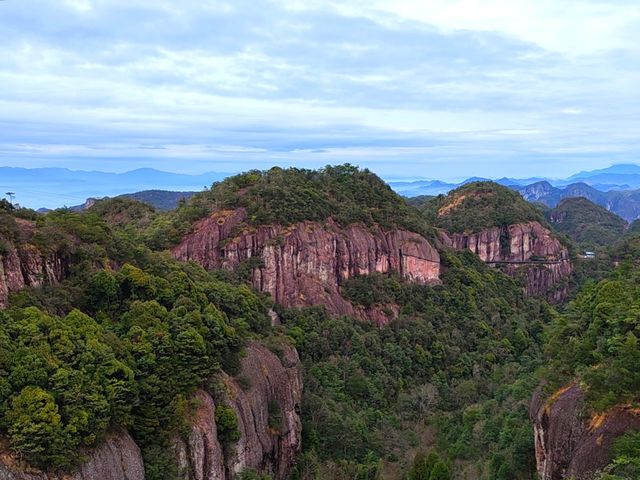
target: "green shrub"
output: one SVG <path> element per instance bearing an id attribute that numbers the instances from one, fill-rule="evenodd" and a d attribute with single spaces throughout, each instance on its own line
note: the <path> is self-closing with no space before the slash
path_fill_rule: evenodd
<path id="1" fill-rule="evenodd" d="M 238 429 L 238 422 L 234 409 L 224 405 L 217 405 L 215 412 L 215 419 L 217 428 L 218 438 L 223 445 L 228 446 L 233 443 L 234 443 L 240 439 L 240 432 Z"/>

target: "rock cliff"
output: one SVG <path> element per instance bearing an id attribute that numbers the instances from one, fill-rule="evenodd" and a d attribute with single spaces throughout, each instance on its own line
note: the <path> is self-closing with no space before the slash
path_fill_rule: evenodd
<path id="1" fill-rule="evenodd" d="M 553 301 L 561 301 L 567 294 L 566 281 L 573 270 L 568 251 L 551 232 L 536 221 L 532 221 L 501 227 L 495 227 L 475 233 L 454 233 L 448 234 L 452 246 L 457 249 L 468 249 L 475 253 L 485 262 L 501 268 L 508 274 L 515 276 L 524 275 L 526 294 L 531 295 L 544 296 Z"/>
<path id="2" fill-rule="evenodd" d="M 578 385 L 573 384 L 560 390 L 545 402 L 538 392 L 532 401 L 530 414 L 534 425 L 536 461 L 538 472 L 542 480 L 563 480 L 573 478 L 577 480 L 590 480 L 594 473 L 604 467 L 610 462 L 611 447 L 616 439 L 630 429 L 640 429 L 640 410 L 624 407 L 615 408 L 603 414 L 589 417 L 585 413 L 583 392 Z"/>
<path id="3" fill-rule="evenodd" d="M 0 285 L 0 309 L 6 306 L 9 294 L 29 286 L 36 287 L 46 284 L 55 284 L 62 280 L 66 275 L 69 263 L 58 253 L 42 253 L 33 245 L 28 243 L 33 231 L 33 225 L 29 222 L 18 219 L 22 236 L 25 240 L 16 245 L 12 242 L 0 237 Z"/>
<path id="4" fill-rule="evenodd" d="M 281 346 L 278 356 L 263 346 L 256 343 L 250 343 L 247 347 L 247 354 L 242 361 L 242 370 L 238 377 L 242 382 L 225 375 L 224 382 L 228 396 L 223 402 L 233 409 L 237 417 L 240 436 L 239 441 L 225 450 L 220 443 L 214 418 L 216 405 L 210 395 L 202 390 L 195 395 L 199 405 L 187 439 L 174 439 L 174 446 L 183 480 L 230 480 L 243 470 L 250 469 L 269 474 L 276 479 L 287 478 L 301 445 L 301 423 L 299 408 L 302 392 L 302 380 L 301 367 L 296 350 L 288 345 Z"/>
<path id="5" fill-rule="evenodd" d="M 139 448 L 127 433 L 122 432 L 109 436 L 102 445 L 94 450 L 84 453 L 86 459 L 78 471 L 70 475 L 49 474 L 26 467 L 20 463 L 16 457 L 10 454 L 0 454 L 0 480 L 133 480 L 145 480 L 143 460 Z"/>
<path id="6" fill-rule="evenodd" d="M 247 347 L 240 374 L 235 379 L 224 374 L 222 378 L 227 393 L 223 403 L 233 409 L 238 420 L 239 440 L 224 450 L 219 439 L 215 418 L 216 406 L 210 394 L 201 389 L 193 396 L 197 407 L 192 417 L 190 430 L 185 438 L 175 437 L 171 444 L 183 480 L 233 480 L 242 470 L 250 469 L 268 474 L 277 480 L 287 478 L 301 446 L 301 421 L 299 411 L 302 393 L 302 368 L 295 348 L 284 344 L 278 347 L 278 355 L 258 343 L 250 343 Z M 10 453 L 0 453 L 0 480 L 145 480 L 144 467 L 140 449 L 126 432 L 111 434 L 98 448 L 82 453 L 85 459 L 78 471 L 68 476 L 42 472 L 29 467 Z"/>
<path id="7" fill-rule="evenodd" d="M 350 315 L 382 323 L 389 321 L 382 312 L 357 309 L 340 295 L 339 288 L 343 281 L 354 276 L 395 271 L 410 281 L 421 283 L 439 282 L 440 260 L 437 250 L 422 236 L 405 230 L 384 231 L 380 228 L 357 225 L 342 228 L 330 219 L 324 223 L 303 222 L 287 227 L 273 225 L 254 227 L 247 226 L 246 210 L 239 209 L 231 211 L 219 211 L 200 221 L 192 233 L 171 251 L 177 259 L 196 261 L 208 269 L 219 268 L 236 269 L 242 262 L 258 259 L 252 266 L 251 280 L 254 288 L 270 294 L 276 302 L 288 307 L 323 304 L 330 313 Z"/>

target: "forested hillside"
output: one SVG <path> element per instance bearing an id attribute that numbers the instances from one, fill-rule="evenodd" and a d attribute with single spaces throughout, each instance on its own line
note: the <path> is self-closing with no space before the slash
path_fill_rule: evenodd
<path id="1" fill-rule="evenodd" d="M 551 308 L 543 298 L 525 295 L 524 282 L 488 265 L 468 249 L 451 250 L 434 227 L 473 232 L 486 227 L 541 220 L 540 212 L 513 192 L 487 184 L 466 185 L 447 198 L 439 197 L 416 209 L 390 190 L 373 173 L 346 165 L 315 171 L 294 169 L 251 172 L 217 183 L 170 212 L 158 212 L 145 204 L 124 198 L 99 201 L 86 212 L 58 210 L 41 215 L 0 202 L 2 275 L 10 271 L 9 256 L 28 251 L 37 257 L 54 250 L 66 264 L 62 276 L 9 292 L 9 307 L 0 314 L 0 430 L 6 448 L 33 466 L 53 472 L 74 470 L 83 459 L 78 453 L 98 445 L 113 431 L 128 430 L 142 450 L 147 479 L 187 479 L 171 446 L 176 437 L 186 438 L 200 405 L 193 401 L 195 390 L 207 391 L 216 403 L 214 424 L 226 459 L 246 445 L 244 428 L 230 402 L 231 387 L 248 392 L 255 386 L 239 371 L 249 342 L 265 344 L 288 365 L 282 345 L 295 345 L 303 366 L 304 392 L 298 408 L 302 422 L 301 454 L 296 458 L 271 459 L 243 472 L 230 472 L 228 478 L 268 478 L 270 462 L 286 461 L 294 479 L 464 479 L 521 480 L 537 478 L 533 428 L 528 416 L 530 397 L 542 379 L 549 391 L 575 380 L 584 383 L 589 406 L 597 411 L 638 401 L 636 299 L 637 276 L 628 262 L 600 284 L 589 284 L 568 307 Z M 262 257 L 208 271 L 195 263 L 175 261 L 167 250 L 214 212 L 246 211 L 246 236 L 262 226 L 290 227 L 311 220 L 315 230 L 332 221 L 339 237 L 350 226 L 385 232 L 403 229 L 428 239 L 439 249 L 439 282 L 420 283 L 393 269 L 341 278 L 338 293 L 355 307 L 360 316 L 333 315 L 321 304 L 308 308 L 287 308 L 249 286 Z M 631 434 L 617 443 L 612 475 L 630 468 L 628 459 L 638 448 Z M 266 437 L 283 439 L 283 414 L 278 404 L 269 399 Z M 366 311 L 388 311 L 392 321 L 382 324 L 367 321 Z M 620 258 L 636 259 L 633 238 L 617 247 Z M 264 249 L 285 248 L 276 237 Z M 301 243 L 302 256 L 311 248 Z"/>
<path id="2" fill-rule="evenodd" d="M 441 195 L 423 204 L 426 215 L 435 225 L 450 232 L 462 232 L 475 233 L 491 227 L 499 227 L 531 221 L 539 221 L 543 220 L 539 210 L 529 203 L 523 200 L 517 192 L 492 182 L 471 182 L 454 190 L 447 195 Z"/>
<path id="3" fill-rule="evenodd" d="M 582 249 L 590 250 L 611 245 L 620 239 L 626 230 L 627 224 L 624 220 L 616 215 L 584 198 L 577 197 L 563 200 L 554 208 L 546 212 L 546 217 L 556 230 L 565 234 L 577 243 Z"/>

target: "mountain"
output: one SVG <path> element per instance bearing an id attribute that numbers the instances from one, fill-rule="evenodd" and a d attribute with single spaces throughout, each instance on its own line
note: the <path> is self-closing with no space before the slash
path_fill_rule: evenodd
<path id="1" fill-rule="evenodd" d="M 533 462 L 519 460 L 517 442 L 491 446 L 495 435 L 527 439 L 525 450 L 531 453 L 532 439 L 523 400 L 530 392 L 514 385 L 521 371 L 532 375 L 531 365 L 512 368 L 519 356 L 537 358 L 542 327 L 550 320 L 551 311 L 542 299 L 525 297 L 522 284 L 482 262 L 472 251 L 453 251 L 425 216 L 368 171 L 341 165 L 320 170 L 276 169 L 231 177 L 198 194 L 171 212 L 159 212 L 128 198 L 103 199 L 83 211 L 58 210 L 28 219 L 4 201 L 0 282 L 11 287 L 5 301 L 11 307 L 0 314 L 0 349 L 3 354 L 0 397 L 1 477 L 44 480 L 43 470 L 67 471 L 72 478 L 122 478 L 123 469 L 132 480 L 254 478 L 257 473 L 279 480 L 319 469 L 326 478 L 374 478 L 388 467 L 398 480 L 423 465 L 413 459 L 414 450 L 432 451 L 431 438 L 437 430 L 440 446 L 428 456 L 441 472 L 467 468 L 473 478 L 508 467 L 519 476 L 532 476 Z M 55 278 L 45 275 L 48 263 L 37 272 L 20 263 L 28 251 L 34 258 L 63 258 L 65 267 Z M 468 409 L 478 409 L 495 422 L 468 422 Z M 54 426 L 41 429 L 42 412 L 50 412 Z M 20 275 L 27 279 L 20 285 L 9 282 Z M 457 445 L 463 437 L 475 444 Z M 75 395 L 66 395 L 71 381 Z M 491 460 L 497 450 L 503 461 Z"/>
<path id="2" fill-rule="evenodd" d="M 426 195 L 431 196 L 445 193 L 456 187 L 457 185 L 436 180 L 422 180 L 418 181 L 407 182 L 393 181 L 388 183 L 395 191 L 404 196 L 409 197 L 424 196 Z"/>
<path id="3" fill-rule="evenodd" d="M 0 201 L 0 296 L 4 310 L 0 310 L 0 478 L 19 480 L 71 479 L 212 480 L 353 478 L 518 479 L 566 480 L 567 470 L 581 480 L 606 467 L 610 478 L 637 478 L 640 439 L 632 430 L 638 426 L 639 357 L 637 345 L 640 242 L 632 231 L 611 250 L 600 281 L 585 282 L 578 294 L 566 288 L 575 266 L 597 262 L 572 258 L 538 209 L 517 192 L 493 182 L 473 182 L 413 206 L 370 171 L 344 165 L 315 170 L 275 168 L 228 177 L 166 212 L 126 197 L 102 199 L 82 211 L 63 209 L 40 214 Z M 577 225 L 609 215 L 593 206 L 561 210 L 579 213 Z M 561 303 L 552 309 L 546 299 Z"/>
<path id="4" fill-rule="evenodd" d="M 630 190 L 602 192 L 589 185 L 582 183 L 576 183 L 568 185 L 564 187 L 553 187 L 549 182 L 539 182 L 534 184 L 526 186 L 513 186 L 512 188 L 520 192 L 525 199 L 532 202 L 539 202 L 551 207 L 555 207 L 563 199 L 575 197 L 583 197 L 619 216 L 628 222 L 631 222 L 640 216 L 640 190 Z"/>
<path id="5" fill-rule="evenodd" d="M 161 211 L 175 210 L 181 201 L 186 201 L 198 192 L 177 192 L 161 190 L 147 190 L 143 191 L 120 195 L 123 197 L 130 198 L 148 204 Z"/>
<path id="6" fill-rule="evenodd" d="M 226 173 L 212 172 L 196 175 L 179 174 L 149 169 L 140 169 L 122 173 L 111 173 L 92 171 L 78 171 L 60 168 L 40 168 L 32 169 L 8 167 L 0 167 L 0 187 L 15 193 L 15 201 L 24 206 L 34 208 L 57 208 L 67 205 L 80 205 L 89 197 L 110 197 L 145 190 L 197 191 L 210 187 L 212 183 L 228 176 Z"/>
<path id="7" fill-rule="evenodd" d="M 593 250 L 597 247 L 602 247 L 611 245 L 621 238 L 627 228 L 627 222 L 618 216 L 582 197 L 570 197 L 562 200 L 557 206 L 546 213 L 546 217 L 556 230 L 567 235 L 579 244 L 583 250 Z"/>
<path id="8" fill-rule="evenodd" d="M 525 289 L 528 295 L 545 297 L 556 302 L 563 300 L 568 294 L 567 285 L 572 269 L 568 250 L 547 226 L 540 212 L 513 190 L 493 182 L 474 182 L 465 185 L 451 192 L 447 196 L 439 197 L 425 204 L 423 208 L 427 215 L 436 226 L 445 230 L 449 243 L 458 250 L 469 249 L 489 264 L 500 268 L 509 275 L 524 279 Z"/>
<path id="9" fill-rule="evenodd" d="M 589 171 L 583 171 L 571 176 L 567 178 L 568 183 L 576 180 L 595 177 L 601 175 L 640 175 L 640 165 L 632 164 L 617 164 L 606 168 Z"/>

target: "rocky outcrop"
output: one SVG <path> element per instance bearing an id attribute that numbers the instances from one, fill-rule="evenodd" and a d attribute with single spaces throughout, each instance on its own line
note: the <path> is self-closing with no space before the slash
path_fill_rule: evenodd
<path id="1" fill-rule="evenodd" d="M 221 374 L 226 393 L 222 402 L 234 411 L 238 422 L 239 440 L 225 449 L 220 442 L 215 418 L 216 405 L 211 395 L 203 390 L 196 391 L 193 398 L 196 408 L 191 418 L 191 426 L 185 438 L 177 436 L 172 439 L 172 449 L 177 461 L 181 477 L 185 480 L 233 480 L 242 471 L 249 469 L 271 475 L 275 480 L 287 479 L 301 446 L 301 423 L 299 406 L 302 394 L 302 368 L 295 348 L 283 343 L 276 348 L 277 354 L 257 343 L 250 343 L 242 360 L 242 371 L 236 378 Z M 81 453 L 85 459 L 77 471 L 69 475 L 47 473 L 31 468 L 19 459 L 6 448 L 0 448 L 0 480 L 145 480 L 144 467 L 140 449 L 126 432 L 111 433 L 98 448 Z"/>
<path id="2" fill-rule="evenodd" d="M 186 439 L 175 438 L 173 444 L 183 480 L 231 480 L 244 470 L 251 469 L 271 475 L 275 479 L 287 478 L 301 445 L 301 423 L 299 408 L 302 392 L 302 382 L 301 367 L 297 353 L 293 347 L 286 345 L 279 347 L 279 356 L 258 343 L 250 343 L 242 362 L 242 372 L 235 378 L 223 375 L 227 398 L 222 401 L 234 410 L 238 423 L 240 438 L 236 443 L 224 450 L 218 438 L 217 428 L 214 420 L 216 404 L 208 393 L 199 390 L 195 397 L 198 407 L 193 419 L 191 429 Z"/>
<path id="3" fill-rule="evenodd" d="M 84 454 L 86 458 L 79 470 L 70 475 L 49 474 L 27 467 L 19 462 L 13 454 L 0 454 L 0 480 L 138 480 L 145 480 L 143 461 L 140 450 L 131 437 L 125 432 L 109 435 L 101 446 Z"/>
<path id="4" fill-rule="evenodd" d="M 543 296 L 553 301 L 561 301 L 568 293 L 566 282 L 572 271 L 572 266 L 568 251 L 551 232 L 536 221 L 524 223 L 487 229 L 477 233 L 453 233 L 448 235 L 452 247 L 458 249 L 468 249 L 475 253 L 485 262 L 499 267 L 508 274 L 515 276 L 523 276 L 527 295 Z"/>
<path id="5" fill-rule="evenodd" d="M 173 447 L 176 457 L 181 478 L 185 480 L 223 480 L 227 479 L 222 447 L 218 439 L 217 428 L 215 421 L 215 403 L 209 394 L 203 391 L 199 391 L 193 396 L 197 405 L 197 409 L 192 420 L 191 428 L 187 438 L 183 439 L 179 437 L 173 439 Z"/>
<path id="6" fill-rule="evenodd" d="M 590 416 L 585 414 L 584 393 L 578 385 L 572 384 L 558 391 L 545 402 L 538 391 L 534 396 L 531 406 L 531 416 L 534 426 L 536 463 L 538 472 L 542 480 L 563 480 L 567 479 L 590 480 L 595 472 L 605 467 L 611 461 L 611 448 L 615 440 L 629 430 L 640 428 L 640 410 L 627 407 L 617 407 L 599 415 Z"/>
<path id="7" fill-rule="evenodd" d="M 244 209 L 230 211 L 218 211 L 198 223 L 193 232 L 171 251 L 177 259 L 195 261 L 209 269 L 220 268 L 235 269 L 243 262 L 259 260 L 252 264 L 251 280 L 254 287 L 271 295 L 275 301 L 287 307 L 323 304 L 330 313 L 350 315 L 382 323 L 388 321 L 385 314 L 358 309 L 340 295 L 339 288 L 342 282 L 354 276 L 375 273 L 396 272 L 408 280 L 417 283 L 438 283 L 440 268 L 440 259 L 437 250 L 421 235 L 404 230 L 383 231 L 380 227 L 369 227 L 358 224 L 342 228 L 330 219 L 324 223 L 303 222 L 287 227 L 272 225 L 253 227 L 247 225 L 247 215 Z"/>
<path id="8" fill-rule="evenodd" d="M 264 346 L 252 342 L 247 348 L 247 355 L 242 361 L 242 386 L 233 378 L 226 378 L 231 405 L 236 413 L 241 437 L 236 447 L 234 455 L 227 459 L 227 465 L 230 472 L 237 473 L 249 467 L 270 474 L 277 479 L 287 478 L 301 445 L 301 430 L 300 405 L 302 393 L 302 371 L 297 352 L 293 347 L 286 345 L 279 347 L 278 357 Z"/>
<path id="9" fill-rule="evenodd" d="M 27 243 L 33 232 L 33 225 L 25 220 L 17 219 L 17 223 L 24 240 L 17 244 L 0 237 L 0 286 L 0 309 L 5 307 L 10 293 L 16 292 L 26 287 L 36 287 L 47 284 L 54 284 L 59 282 L 66 276 L 69 262 L 58 253 L 42 253 L 34 245 Z"/>

